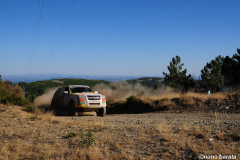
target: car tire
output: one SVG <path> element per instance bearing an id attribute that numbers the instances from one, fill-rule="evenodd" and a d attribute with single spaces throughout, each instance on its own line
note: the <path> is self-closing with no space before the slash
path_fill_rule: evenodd
<path id="1" fill-rule="evenodd" d="M 57 103 L 52 102 L 50 108 L 50 110 L 53 110 L 56 116 L 59 115 L 59 109 L 57 105 L 55 104 Z"/>
<path id="2" fill-rule="evenodd" d="M 97 111 L 97 115 L 100 116 L 104 117 L 106 114 L 106 107 L 102 108 Z"/>
<path id="3" fill-rule="evenodd" d="M 68 105 L 69 113 L 70 116 L 78 116 L 78 113 L 76 107 L 75 109 L 75 105 L 74 102 L 70 102 Z"/>

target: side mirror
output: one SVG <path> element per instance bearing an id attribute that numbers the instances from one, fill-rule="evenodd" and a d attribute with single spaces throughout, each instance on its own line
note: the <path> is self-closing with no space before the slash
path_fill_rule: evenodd
<path id="1" fill-rule="evenodd" d="M 95 94 L 98 94 L 98 91 L 95 91 Z"/>
<path id="2" fill-rule="evenodd" d="M 64 91 L 63 93 L 64 95 L 68 95 L 68 91 Z"/>

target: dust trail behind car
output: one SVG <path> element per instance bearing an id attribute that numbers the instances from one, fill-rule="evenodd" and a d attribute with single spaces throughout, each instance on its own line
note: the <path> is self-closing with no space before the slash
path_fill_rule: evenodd
<path id="1" fill-rule="evenodd" d="M 133 84 L 129 84 L 129 83 L 125 81 L 120 81 L 122 82 L 115 82 L 110 85 L 112 86 L 108 86 L 104 84 L 98 84 L 93 87 L 93 90 L 102 93 L 106 96 L 107 99 L 114 99 L 118 100 L 125 99 L 130 96 L 132 95 L 142 97 L 147 97 L 156 98 L 162 95 L 167 95 L 179 93 L 179 92 L 173 90 L 172 88 L 164 86 L 165 87 L 160 87 L 159 89 L 155 90 L 151 88 L 147 88 L 147 87 L 142 85 L 139 83 Z M 51 88 L 46 90 L 44 94 L 36 98 L 34 102 L 35 105 L 40 108 L 45 108 L 50 106 L 52 98 L 55 92 L 58 88 Z"/>
<path id="2" fill-rule="evenodd" d="M 51 104 L 52 98 L 54 94 L 58 88 L 49 88 L 51 89 L 46 89 L 45 93 L 42 95 L 38 97 L 34 100 L 34 105 L 40 108 L 46 108 L 50 106 Z"/>
<path id="3" fill-rule="evenodd" d="M 118 100 L 125 99 L 130 96 L 147 97 L 155 98 L 156 97 L 163 95 L 167 95 L 179 93 L 181 92 L 175 90 L 170 87 L 163 86 L 158 89 L 148 88 L 139 83 L 133 84 L 129 84 L 129 83 L 125 81 L 121 81 L 121 82 L 112 83 L 111 86 L 108 86 L 104 84 L 98 84 L 93 87 L 93 89 L 102 93 L 108 98 L 106 99 L 114 99 Z"/>

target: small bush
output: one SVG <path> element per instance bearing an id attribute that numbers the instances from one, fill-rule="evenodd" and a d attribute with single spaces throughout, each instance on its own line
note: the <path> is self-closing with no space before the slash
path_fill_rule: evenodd
<path id="1" fill-rule="evenodd" d="M 233 131 L 234 138 L 237 138 L 235 139 L 240 140 L 240 129 L 237 129 Z"/>
<path id="2" fill-rule="evenodd" d="M 233 95 L 233 96 L 235 100 L 239 101 L 240 99 L 240 92 L 238 92 Z"/>
<path id="3" fill-rule="evenodd" d="M 82 148 L 88 147 L 87 148 L 91 146 L 93 146 L 97 143 L 95 142 L 96 138 L 94 137 L 93 136 L 93 135 L 91 131 L 88 131 L 87 134 L 83 134 L 83 131 L 80 129 L 81 136 L 82 138 L 79 143 L 79 147 Z"/>
<path id="4" fill-rule="evenodd" d="M 176 105 L 175 103 L 170 103 L 167 105 L 167 109 L 170 110 L 174 109 Z"/>
<path id="5" fill-rule="evenodd" d="M 8 81 L 5 82 L 1 82 L 0 85 L 0 103 L 6 104 L 10 104 L 24 106 L 28 105 L 29 101 L 28 100 L 24 98 L 24 93 L 23 93 L 21 88 L 17 85 L 16 86 L 12 85 L 13 84 Z"/>
<path id="6" fill-rule="evenodd" d="M 170 104 L 170 100 L 168 98 L 164 98 L 160 100 L 159 105 L 163 107 L 166 106 L 168 106 Z"/>
<path id="7" fill-rule="evenodd" d="M 191 106 L 195 104 L 196 104 L 195 100 L 191 98 L 185 98 L 181 100 L 182 105 L 187 106 Z"/>
<path id="8" fill-rule="evenodd" d="M 34 113 L 36 111 L 36 107 L 32 104 L 28 104 L 26 107 L 26 111 L 32 113 Z"/>
<path id="9" fill-rule="evenodd" d="M 77 133 L 71 132 L 69 133 L 68 133 L 67 137 L 70 138 L 77 136 Z"/>
<path id="10" fill-rule="evenodd" d="M 197 106 L 201 106 L 204 102 L 203 100 L 199 98 L 195 98 L 195 101 Z"/>
<path id="11" fill-rule="evenodd" d="M 159 101 L 161 102 L 168 102 L 170 100 L 168 98 L 164 98 Z"/>
<path id="12" fill-rule="evenodd" d="M 37 98 L 36 97 L 35 95 L 29 95 L 25 98 L 30 102 L 35 102 L 33 101 Z"/>
<path id="13" fill-rule="evenodd" d="M 127 100 L 127 103 L 131 103 L 137 100 L 137 97 L 132 95 L 133 96 L 129 96 L 126 100 Z"/>
<path id="14" fill-rule="evenodd" d="M 29 118 L 32 119 L 30 120 L 34 121 L 39 119 L 36 115 Z"/>
<path id="15" fill-rule="evenodd" d="M 174 104 L 180 104 L 181 102 L 181 98 L 174 98 L 170 100 L 174 102 L 176 103 Z"/>

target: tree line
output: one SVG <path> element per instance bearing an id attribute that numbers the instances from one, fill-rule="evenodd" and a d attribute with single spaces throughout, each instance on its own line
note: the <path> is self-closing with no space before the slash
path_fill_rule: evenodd
<path id="1" fill-rule="evenodd" d="M 237 48 L 237 53 L 236 53 L 231 57 L 227 56 L 222 58 L 221 54 L 214 59 L 207 63 L 201 71 L 201 77 L 202 79 L 200 88 L 201 87 L 205 87 L 203 88 L 211 89 L 213 93 L 214 92 L 224 85 L 234 87 L 238 86 L 240 81 L 240 49 Z M 184 69 L 183 68 L 184 63 L 181 63 L 181 59 L 180 56 L 175 56 L 177 57 L 173 57 L 171 62 L 169 66 L 167 66 L 169 73 L 162 72 L 165 77 L 164 78 L 165 83 L 166 81 L 166 85 L 176 88 L 181 88 L 183 92 L 187 92 L 189 88 L 194 87 L 196 87 L 196 81 L 194 80 L 194 76 L 190 74 L 188 76 L 187 73 L 187 69 L 182 70 Z"/>

